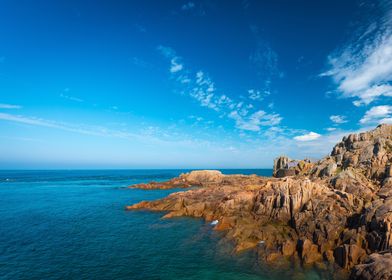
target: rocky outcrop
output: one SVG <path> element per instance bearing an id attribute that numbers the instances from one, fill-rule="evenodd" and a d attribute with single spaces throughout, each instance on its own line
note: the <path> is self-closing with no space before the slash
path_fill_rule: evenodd
<path id="1" fill-rule="evenodd" d="M 376 129 L 367 133 L 353 134 L 343 138 L 343 140 L 334 147 L 331 154 L 332 159 L 343 169 L 350 167 L 360 170 L 367 178 L 379 181 L 386 177 L 392 160 L 392 125 L 381 125 Z"/>
<path id="2" fill-rule="evenodd" d="M 285 156 L 281 156 L 274 160 L 273 172 L 273 176 L 277 178 L 281 178 L 289 176 L 302 175 L 307 174 L 309 171 L 313 166 L 313 164 L 308 159 L 302 160 L 294 160 L 289 158 Z"/>
<path id="3" fill-rule="evenodd" d="M 210 186 L 222 183 L 225 176 L 219 171 L 215 170 L 196 170 L 198 171 L 193 171 L 189 173 L 182 174 L 178 177 L 165 182 L 154 182 L 138 184 L 130 186 L 129 188 L 150 189 L 160 189 L 183 188 L 188 188 L 192 186 Z"/>
<path id="4" fill-rule="evenodd" d="M 208 221 L 218 220 L 214 228 L 225 232 L 227 237 L 235 242 L 237 251 L 253 248 L 258 251 L 258 256 L 266 262 L 287 258 L 297 259 L 304 264 L 327 262 L 334 263 L 347 270 L 353 269 L 352 274 L 353 279 L 389 279 L 392 270 L 392 266 L 384 267 L 387 263 L 392 262 L 390 253 L 380 253 L 392 249 L 392 125 L 382 125 L 367 133 L 349 135 L 336 145 L 329 156 L 317 162 L 304 161 L 294 161 L 286 157 L 278 158 L 274 163 L 274 178 L 238 175 L 224 175 L 218 171 L 195 171 L 185 174 L 166 182 L 136 185 L 132 187 L 151 188 L 161 188 L 198 186 L 187 191 L 174 193 L 165 198 L 155 201 L 145 201 L 127 207 L 128 210 L 147 209 L 158 211 L 166 211 L 165 218 L 180 216 L 201 217 Z"/>

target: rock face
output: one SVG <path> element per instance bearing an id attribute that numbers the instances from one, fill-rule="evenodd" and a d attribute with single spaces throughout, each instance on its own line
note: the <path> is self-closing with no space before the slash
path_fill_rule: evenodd
<path id="1" fill-rule="evenodd" d="M 288 177 L 286 176 L 302 175 L 308 173 L 309 171 L 313 166 L 314 165 L 310 162 L 311 161 L 306 159 L 304 160 L 294 160 L 289 158 L 285 156 L 281 156 L 274 160 L 273 175 L 274 177 L 279 178 Z"/>
<path id="2" fill-rule="evenodd" d="M 350 276 L 350 279 L 367 280 L 388 280 L 392 279 L 392 252 L 383 252 L 381 253 L 375 253 L 370 255 L 363 264 L 357 265 L 353 270 Z"/>
<path id="3" fill-rule="evenodd" d="M 274 178 L 238 175 L 224 175 L 218 171 L 193 171 L 163 183 L 154 183 L 131 186 L 142 188 L 162 188 L 199 186 L 200 188 L 174 193 L 165 198 L 155 201 L 146 201 L 127 207 L 128 210 L 147 209 L 166 212 L 165 218 L 180 216 L 202 217 L 208 221 L 218 220 L 215 230 L 224 230 L 227 237 L 235 242 L 237 251 L 254 248 L 258 251 L 259 257 L 267 262 L 275 261 L 280 258 L 297 258 L 304 264 L 311 264 L 324 261 L 335 263 L 344 269 L 352 270 L 351 278 L 356 279 L 391 279 L 392 267 L 392 253 L 381 253 L 392 249 L 392 125 L 382 125 L 370 132 L 349 135 L 336 145 L 329 156 L 315 163 L 306 160 L 294 161 L 286 157 L 277 158 L 274 163 Z"/>

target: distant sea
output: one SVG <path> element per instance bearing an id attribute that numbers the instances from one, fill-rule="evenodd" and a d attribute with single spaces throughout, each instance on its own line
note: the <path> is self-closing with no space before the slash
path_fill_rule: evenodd
<path id="1" fill-rule="evenodd" d="M 317 271 L 312 270 L 299 272 L 289 268 L 285 271 L 276 271 L 259 263 L 255 252 L 251 250 L 240 254 L 232 254 L 232 244 L 223 238 L 223 233 L 212 230 L 212 226 L 201 219 L 187 218 L 161 219 L 163 213 L 144 211 L 125 212 L 124 207 L 142 200 L 151 200 L 158 199 L 178 190 L 141 190 L 124 188 L 130 185 L 143 182 L 167 180 L 189 170 L 104 170 L 74 171 L 65 170 L 61 171 L 0 171 L 0 279 L 283 279 L 291 279 L 292 275 L 302 276 L 306 279 L 321 279 Z M 240 173 L 270 176 L 273 170 L 221 170 L 226 174 Z"/>

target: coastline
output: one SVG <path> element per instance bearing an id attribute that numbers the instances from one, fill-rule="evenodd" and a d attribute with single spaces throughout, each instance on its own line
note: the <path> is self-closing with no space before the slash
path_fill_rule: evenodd
<path id="1" fill-rule="evenodd" d="M 126 210 L 145 209 L 168 212 L 163 218 L 186 216 L 203 218 L 207 221 L 218 221 L 214 228 L 225 232 L 227 237 L 235 242 L 237 252 L 257 248 L 259 258 L 268 263 L 276 263 L 283 259 L 298 259 L 302 265 L 316 265 L 320 267 L 331 264 L 351 273 L 351 279 L 388 279 L 392 274 L 390 265 L 379 265 L 392 263 L 391 240 L 392 203 L 392 173 L 391 169 L 392 151 L 392 125 L 380 125 L 375 130 L 357 135 L 349 135 L 336 145 L 330 155 L 315 163 L 306 160 L 298 161 L 292 167 L 288 163 L 293 161 L 283 156 L 275 162 L 273 178 L 238 175 L 224 175 L 218 171 L 196 171 L 185 174 L 163 183 L 137 185 L 132 187 L 151 188 L 170 188 L 170 186 L 182 186 L 185 191 L 174 193 L 165 198 L 155 201 L 143 201 L 127 207 Z M 186 191 L 189 186 L 198 186 L 199 188 Z"/>

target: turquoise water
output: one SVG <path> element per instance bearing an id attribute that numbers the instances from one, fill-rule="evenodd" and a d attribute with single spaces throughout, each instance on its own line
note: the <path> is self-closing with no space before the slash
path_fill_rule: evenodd
<path id="1" fill-rule="evenodd" d="M 123 188 L 129 185 L 142 182 L 166 180 L 178 175 L 185 170 L 96 170 L 92 171 L 0 171 L 0 279 L 279 279 L 288 276 L 291 272 L 277 272 L 258 264 L 256 253 L 252 251 L 240 254 L 233 254 L 231 244 L 222 238 L 222 233 L 211 230 L 211 226 L 200 219 L 187 218 L 161 219 L 162 213 L 143 211 L 124 211 L 124 206 L 144 200 L 158 199 L 178 190 L 140 190 Z M 261 175 L 270 175 L 272 170 L 224 170 L 224 173 L 255 173 Z M 306 279 L 320 279 L 313 270 L 306 274 Z"/>

